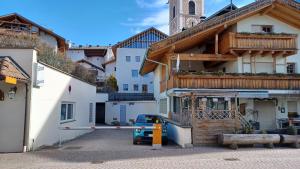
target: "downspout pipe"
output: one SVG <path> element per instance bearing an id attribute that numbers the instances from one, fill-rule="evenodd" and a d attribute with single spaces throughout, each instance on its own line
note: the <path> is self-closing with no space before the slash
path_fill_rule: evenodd
<path id="1" fill-rule="evenodd" d="M 23 138 L 23 152 L 26 152 L 27 150 L 27 140 L 26 142 L 27 135 L 27 127 L 28 111 L 28 103 L 27 105 L 28 101 L 28 84 L 26 81 L 25 86 L 25 109 L 24 116 L 25 114 L 24 119 L 24 123 Z"/>
<path id="2" fill-rule="evenodd" d="M 149 59 L 148 56 L 149 49 L 148 48 L 145 54 L 145 57 L 144 57 L 146 61 L 147 61 L 158 64 L 162 66 L 165 66 L 166 68 L 166 70 L 165 83 L 166 81 L 165 86 L 166 91 L 165 91 L 167 98 L 170 98 L 171 95 L 169 95 L 168 90 L 168 81 L 170 76 L 169 71 L 170 69 L 168 64 L 163 63 L 153 60 Z M 171 105 L 169 102 L 169 110 L 171 110 Z"/>

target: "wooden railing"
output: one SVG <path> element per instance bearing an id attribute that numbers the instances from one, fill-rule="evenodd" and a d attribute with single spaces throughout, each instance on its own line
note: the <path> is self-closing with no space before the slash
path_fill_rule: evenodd
<path id="1" fill-rule="evenodd" d="M 294 90 L 300 90 L 300 76 L 296 75 L 294 76 L 284 75 L 286 76 L 278 75 L 245 75 L 239 74 L 232 75 L 228 74 L 222 75 L 213 75 L 178 75 L 172 76 L 168 83 L 168 89 L 177 88 L 200 89 L 271 89 Z M 161 85 L 161 92 L 165 92 L 165 85 Z"/>
<path id="2" fill-rule="evenodd" d="M 297 50 L 297 35 L 287 34 L 254 34 L 236 33 L 230 32 L 222 36 L 221 39 L 220 52 L 224 54 L 229 52 L 231 49 L 238 50 L 265 50 L 263 51 L 270 50 L 283 50 L 281 51 L 290 50 Z"/>

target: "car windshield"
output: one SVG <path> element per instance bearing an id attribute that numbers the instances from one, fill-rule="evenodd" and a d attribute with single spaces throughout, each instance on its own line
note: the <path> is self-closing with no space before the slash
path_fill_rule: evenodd
<path id="1" fill-rule="evenodd" d="M 139 123 L 161 123 L 161 119 L 157 116 L 150 115 L 146 115 L 144 116 L 138 116 L 138 117 L 136 122 Z"/>

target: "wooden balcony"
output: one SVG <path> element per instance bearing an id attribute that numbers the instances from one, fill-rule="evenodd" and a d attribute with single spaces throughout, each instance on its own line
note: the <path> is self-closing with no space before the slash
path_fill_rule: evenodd
<path id="1" fill-rule="evenodd" d="M 226 54 L 230 53 L 238 56 L 242 56 L 244 52 L 249 52 L 250 54 L 254 52 L 260 52 L 260 54 L 272 52 L 273 55 L 277 52 L 281 52 L 283 55 L 287 56 L 295 54 L 297 51 L 297 35 L 289 34 L 254 34 L 238 33 L 228 32 L 222 36 L 220 41 L 219 43 L 220 53 L 225 54 Z"/>
<path id="2" fill-rule="evenodd" d="M 300 90 L 300 76 L 297 75 L 293 76 L 285 75 L 287 76 L 279 75 L 248 75 L 236 74 L 214 75 L 210 74 L 208 75 L 178 75 L 172 76 L 167 85 L 168 89 L 177 88 L 200 89 L 266 89 L 273 90 L 271 89 L 286 90 Z M 161 92 L 164 92 L 166 88 L 166 81 L 161 82 L 160 89 Z"/>

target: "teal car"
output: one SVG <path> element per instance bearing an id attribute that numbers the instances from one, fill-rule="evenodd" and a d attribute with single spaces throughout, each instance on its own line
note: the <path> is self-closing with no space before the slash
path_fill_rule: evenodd
<path id="1" fill-rule="evenodd" d="M 140 114 L 142 115 L 138 115 L 135 125 L 137 127 L 141 127 L 140 129 L 134 129 L 133 136 L 133 144 L 136 144 L 144 142 L 152 142 L 153 132 L 153 130 L 151 129 L 141 128 L 143 127 L 152 126 L 154 126 L 152 125 L 158 123 L 162 124 L 162 144 L 164 145 L 168 144 L 167 129 L 167 123 L 163 118 L 163 117 L 156 115 L 152 115 Z"/>

